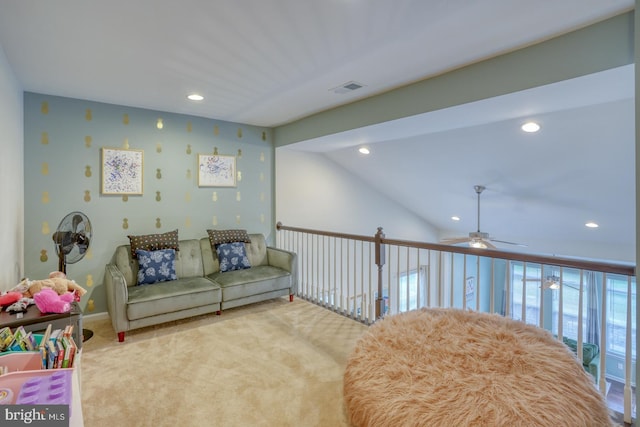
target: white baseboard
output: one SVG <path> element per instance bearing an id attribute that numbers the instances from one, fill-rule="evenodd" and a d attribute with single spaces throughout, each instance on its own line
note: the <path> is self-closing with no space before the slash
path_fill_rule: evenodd
<path id="1" fill-rule="evenodd" d="M 85 315 L 83 315 L 83 320 L 105 320 L 110 318 L 108 312 L 102 312 L 98 313 Z"/>

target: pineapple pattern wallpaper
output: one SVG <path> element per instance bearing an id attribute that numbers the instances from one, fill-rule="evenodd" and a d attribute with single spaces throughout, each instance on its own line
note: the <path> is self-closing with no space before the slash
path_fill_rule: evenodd
<path id="1" fill-rule="evenodd" d="M 67 276 L 88 290 L 80 303 L 85 314 L 107 312 L 103 283 L 104 267 L 111 259 L 117 245 L 128 244 L 128 235 L 158 233 L 178 229 L 180 239 L 207 238 L 207 228 L 242 228 L 265 235 L 268 240 L 274 227 L 273 210 L 273 166 L 274 150 L 271 129 L 223 121 L 27 92 L 24 99 L 25 161 L 25 276 L 34 279 L 44 278 L 58 267 L 58 259 L 52 237 L 62 219 L 70 212 L 81 211 L 91 220 L 93 235 L 89 250 L 79 262 L 67 265 Z M 104 169 L 101 154 L 102 148 L 118 150 L 140 150 L 143 154 L 139 168 L 142 184 L 141 194 L 104 194 L 101 190 Z M 199 154 L 236 156 L 235 187 L 198 187 L 198 158 Z M 109 168 L 110 173 L 124 173 L 124 170 Z"/>

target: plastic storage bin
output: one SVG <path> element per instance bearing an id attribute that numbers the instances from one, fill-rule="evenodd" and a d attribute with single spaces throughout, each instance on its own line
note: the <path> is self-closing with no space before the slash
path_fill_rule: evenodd
<path id="1" fill-rule="evenodd" d="M 0 376 L 0 404 L 15 404 L 19 402 L 26 404 L 71 404 L 72 388 L 72 378 L 73 368 L 59 369 L 41 369 L 42 364 L 40 352 L 13 352 L 11 353 L 0 353 L 0 364 L 9 367 L 9 373 Z"/>

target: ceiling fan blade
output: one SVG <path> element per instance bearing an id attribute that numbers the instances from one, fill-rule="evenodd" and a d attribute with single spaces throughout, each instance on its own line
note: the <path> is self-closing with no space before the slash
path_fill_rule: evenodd
<path id="1" fill-rule="evenodd" d="M 497 249 L 497 247 L 490 242 L 492 241 L 486 240 L 481 241 L 488 247 L 486 248 L 493 249 Z"/>
<path id="2" fill-rule="evenodd" d="M 465 237 L 463 238 L 446 238 L 441 240 L 440 243 L 447 244 L 453 244 L 464 243 L 469 242 L 469 238 Z"/>
<path id="3" fill-rule="evenodd" d="M 491 239 L 491 241 L 501 243 L 513 245 L 523 247 L 527 247 L 529 246 L 525 244 L 512 242 L 500 240 L 495 239 Z"/>

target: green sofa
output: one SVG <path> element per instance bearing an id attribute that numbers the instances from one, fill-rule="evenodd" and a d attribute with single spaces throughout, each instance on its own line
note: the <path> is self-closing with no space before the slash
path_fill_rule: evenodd
<path id="1" fill-rule="evenodd" d="M 118 246 L 110 263 L 106 265 L 104 282 L 107 296 L 107 305 L 113 326 L 120 342 L 124 341 L 126 331 L 203 314 L 214 313 L 221 314 L 221 310 L 284 296 L 289 296 L 291 301 L 297 290 L 297 257 L 295 253 L 267 246 L 263 234 L 249 234 L 251 242 L 244 245 L 251 265 L 249 269 L 221 272 L 217 254 L 212 248 L 209 238 L 180 240 L 175 262 L 175 268 L 178 279 L 141 286 L 137 286 L 138 261 L 132 257 L 130 244 Z"/>
<path id="2" fill-rule="evenodd" d="M 582 342 L 582 363 L 585 370 L 592 375 L 595 380 L 595 383 L 598 384 L 600 372 L 600 364 L 599 347 L 595 344 Z M 567 347 L 571 349 L 573 353 L 577 355 L 577 348 L 578 344 L 576 340 L 567 337 L 563 337 L 563 342 Z"/>

